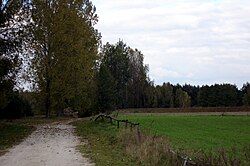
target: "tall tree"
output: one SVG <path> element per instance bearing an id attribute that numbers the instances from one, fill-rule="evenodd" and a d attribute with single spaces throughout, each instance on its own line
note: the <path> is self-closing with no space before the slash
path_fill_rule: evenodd
<path id="1" fill-rule="evenodd" d="M 243 99 L 242 100 L 244 105 L 246 106 L 250 106 L 250 84 L 248 83 L 247 83 L 243 85 L 242 91 L 243 95 Z"/>
<path id="2" fill-rule="evenodd" d="M 177 88 L 175 95 L 175 102 L 177 107 L 182 107 L 180 108 L 189 107 L 191 106 L 191 99 L 187 92 L 183 91 L 181 88 Z"/>
<path id="3" fill-rule="evenodd" d="M 13 89 L 15 85 L 16 81 L 16 75 L 20 66 L 19 55 L 22 51 L 23 39 L 22 33 L 23 33 L 25 26 L 25 12 L 26 14 L 25 6 L 28 2 L 24 0 L 6 0 L 4 1 L 0 1 L 0 97 L 1 95 L 0 104 L 0 109 L 5 107 L 10 101 L 10 99 L 13 94 Z"/>
<path id="4" fill-rule="evenodd" d="M 106 65 L 101 64 L 98 77 L 98 103 L 100 111 L 103 112 L 108 113 L 115 110 L 115 94 L 115 81 L 113 77 L 108 69 Z"/>
<path id="5" fill-rule="evenodd" d="M 110 72 L 115 81 L 116 104 L 117 108 L 140 107 L 145 107 L 146 103 L 148 99 L 146 96 L 146 89 L 148 86 L 148 77 L 147 75 L 148 71 L 148 67 L 143 63 L 144 59 L 143 54 L 139 50 L 130 48 L 124 42 L 120 41 L 113 45 L 108 43 L 103 47 L 102 51 L 102 55 L 101 64 L 106 66 Z"/>
<path id="6" fill-rule="evenodd" d="M 199 86 L 194 86 L 186 84 L 183 86 L 182 87 L 182 88 L 184 91 L 188 93 L 188 94 L 191 98 L 191 106 L 196 106 L 198 104 L 197 97 L 199 90 Z"/>
<path id="7" fill-rule="evenodd" d="M 33 64 L 36 74 L 38 88 L 44 101 L 46 115 L 48 118 L 52 109 L 59 113 L 66 107 L 71 107 L 76 110 L 81 111 L 87 111 L 92 103 L 90 95 L 92 95 L 90 90 L 92 85 L 93 87 L 94 68 L 97 57 L 97 51 L 99 40 L 99 35 L 93 26 L 97 21 L 97 16 L 95 13 L 96 10 L 90 1 L 83 0 L 79 1 L 71 0 L 70 1 L 66 0 L 55 1 L 47 0 L 34 0 L 33 3 L 34 37 L 36 44 L 35 46 L 36 54 Z"/>
<path id="8" fill-rule="evenodd" d="M 238 102 L 238 90 L 236 86 L 235 85 L 225 84 L 220 85 L 218 84 L 214 84 L 216 85 L 208 86 L 204 86 L 200 88 L 198 95 L 198 103 L 200 106 L 207 107 L 230 106 L 237 106 Z"/>
<path id="9" fill-rule="evenodd" d="M 167 107 L 167 108 L 175 106 L 174 105 L 174 95 L 173 90 L 174 90 L 172 85 L 169 83 L 163 83 L 163 84 L 160 88 L 160 96 L 159 103 L 161 103 L 160 107 Z"/>
<path id="10" fill-rule="evenodd" d="M 146 102 L 145 95 L 146 85 L 148 68 L 145 64 L 144 66 L 144 57 L 142 53 L 138 50 L 136 49 L 134 50 L 130 48 L 128 48 L 129 58 L 129 63 L 130 79 L 129 79 L 126 91 L 126 95 L 127 107 L 133 107 L 137 108 L 144 107 Z"/>
<path id="11" fill-rule="evenodd" d="M 158 107 L 157 92 L 155 86 L 154 87 L 154 83 L 155 82 L 151 81 L 148 77 L 145 84 L 145 103 L 144 107 L 148 108 L 152 107 L 153 108 Z"/>
<path id="12" fill-rule="evenodd" d="M 129 57 L 127 45 L 120 41 L 115 45 L 112 45 L 108 43 L 103 47 L 102 54 L 102 62 L 108 69 L 115 80 L 116 90 L 116 106 L 119 108 L 125 108 L 127 105 L 126 100 L 127 96 L 127 92 L 128 82 L 131 77 L 131 74 L 129 66 Z"/>

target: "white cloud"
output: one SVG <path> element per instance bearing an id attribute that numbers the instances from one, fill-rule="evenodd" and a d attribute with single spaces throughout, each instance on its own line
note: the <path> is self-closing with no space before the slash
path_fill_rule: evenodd
<path id="1" fill-rule="evenodd" d="M 227 82 L 234 83 L 240 86 L 245 82 L 250 80 L 250 1 L 246 0 L 233 1 L 227 0 L 191 0 L 187 1 L 181 0 L 157 0 L 153 1 L 149 0 L 92 0 L 96 6 L 100 19 L 97 27 L 102 34 L 103 43 L 108 42 L 115 43 L 121 38 L 131 47 L 137 48 L 143 52 L 145 56 L 145 62 L 150 66 L 150 75 L 159 85 L 163 82 L 203 84 L 209 84 Z"/>

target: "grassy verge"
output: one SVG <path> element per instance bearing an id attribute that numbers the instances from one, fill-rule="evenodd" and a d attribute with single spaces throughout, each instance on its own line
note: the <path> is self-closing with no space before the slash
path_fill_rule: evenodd
<path id="1" fill-rule="evenodd" d="M 19 124 L 1 123 L 0 124 L 0 155 L 4 154 L 8 148 L 9 148 L 18 143 L 23 139 L 29 135 L 34 129 L 33 127 L 29 126 L 27 126 Z"/>
<path id="2" fill-rule="evenodd" d="M 82 121 L 74 122 L 74 126 L 75 124 L 77 130 L 77 134 L 85 141 L 87 140 L 89 142 L 85 145 L 80 145 L 80 150 L 83 154 L 87 154 L 93 161 L 97 166 L 117 165 L 131 165 L 131 166 L 135 164 L 135 161 L 125 153 L 124 149 L 121 143 L 119 142 L 118 137 L 118 131 L 116 127 L 109 124 L 100 122 L 100 123 L 95 122 L 86 120 Z"/>

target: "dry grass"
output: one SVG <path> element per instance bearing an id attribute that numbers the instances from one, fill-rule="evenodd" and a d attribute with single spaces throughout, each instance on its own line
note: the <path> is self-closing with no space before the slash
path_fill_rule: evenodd
<path id="1" fill-rule="evenodd" d="M 152 137 L 144 135 L 141 135 L 140 140 L 138 140 L 138 134 L 130 131 L 131 130 L 123 130 L 118 134 L 118 138 L 121 142 L 126 151 L 127 154 L 129 154 L 135 158 L 138 163 L 136 164 L 141 165 L 151 166 L 156 165 L 181 165 L 183 161 L 175 154 L 171 152 L 170 147 L 167 140 L 165 138 L 161 137 Z"/>
<path id="2" fill-rule="evenodd" d="M 229 153 L 229 150 L 222 149 L 218 150 L 216 154 L 212 153 L 209 154 L 200 152 L 198 155 L 197 153 L 195 158 L 194 158 L 199 166 L 205 165 L 220 166 L 248 166 L 250 161 L 250 151 L 249 147 L 247 147 L 243 149 L 245 156 L 244 154 L 244 158 L 240 157 L 237 153 L 238 149 L 236 148 L 232 148 Z"/>

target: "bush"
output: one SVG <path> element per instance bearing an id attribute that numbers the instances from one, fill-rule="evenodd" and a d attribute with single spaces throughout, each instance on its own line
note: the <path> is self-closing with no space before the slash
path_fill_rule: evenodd
<path id="1" fill-rule="evenodd" d="M 0 118 L 6 118 L 10 119 L 15 118 L 19 118 L 28 116 L 32 116 L 34 115 L 32 111 L 31 106 L 28 101 L 19 96 L 19 94 L 18 93 L 14 93 L 6 107 L 0 110 Z"/>
<path id="2" fill-rule="evenodd" d="M 79 111 L 78 114 L 79 117 L 90 117 L 92 114 L 92 112 L 90 111 Z"/>

